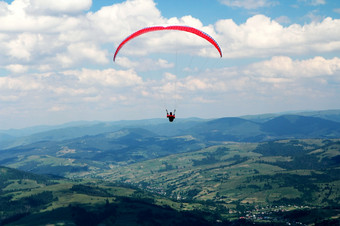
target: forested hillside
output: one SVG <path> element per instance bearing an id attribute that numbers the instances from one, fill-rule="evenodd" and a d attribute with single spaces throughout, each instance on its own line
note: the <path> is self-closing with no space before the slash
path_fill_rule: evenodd
<path id="1" fill-rule="evenodd" d="M 50 130 L 23 136 L 5 133 L 1 138 L 4 142 L 0 151 L 0 165 L 7 166 L 0 168 L 1 203 L 0 208 L 2 224 L 25 225 L 30 222 L 44 225 L 48 223 L 77 225 L 118 224 L 122 222 L 129 222 L 133 225 L 166 223 L 170 225 L 177 224 L 229 225 L 250 224 L 278 225 L 287 224 L 339 224 L 340 206 L 340 123 L 327 119 L 323 113 L 323 117 L 303 115 L 273 115 L 239 118 L 223 118 L 210 120 L 188 119 L 170 124 L 151 120 L 149 124 L 144 122 L 91 123 L 85 126 L 73 125 Z M 171 221 L 164 219 L 177 219 Z"/>

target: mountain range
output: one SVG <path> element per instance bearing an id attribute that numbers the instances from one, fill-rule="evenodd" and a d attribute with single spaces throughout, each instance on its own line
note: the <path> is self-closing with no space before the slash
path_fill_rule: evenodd
<path id="1" fill-rule="evenodd" d="M 161 119 L 154 119 L 131 121 L 103 122 L 77 122 L 54 126 L 42 126 L 13 130 L 0 130 L 0 150 L 34 143 L 44 141 L 62 141 L 74 139 L 86 136 L 99 136 L 102 134 L 116 132 L 120 130 L 135 128 L 144 129 L 144 132 L 148 133 L 152 131 L 154 137 L 159 136 L 170 137 L 191 135 L 206 141 L 222 140 L 227 141 L 250 142 L 258 142 L 270 140 L 290 138 L 336 138 L 340 136 L 340 110 L 330 110 L 326 111 L 304 112 L 293 114 L 271 114 L 236 117 L 228 117 L 208 120 L 195 118 L 189 119 L 178 119 L 173 123 L 169 123 Z"/>
<path id="2" fill-rule="evenodd" d="M 340 111 L 332 111 L 313 113 L 314 116 L 292 115 L 265 116 L 229 117 L 208 120 L 204 119 L 180 119 L 173 123 L 158 119 L 149 120 L 110 122 L 86 122 L 63 125 L 48 130 L 44 127 L 37 128 L 38 132 L 29 135 L 28 131 L 34 132 L 32 128 L 20 132 L 2 131 L 0 150 L 0 164 L 37 173 L 47 173 L 62 176 L 69 175 L 72 167 L 72 173 L 92 171 L 88 168 L 102 170 L 117 164 L 125 165 L 180 153 L 195 151 L 224 142 L 261 142 L 288 139 L 332 139 L 340 137 L 340 122 L 330 120 L 325 118 L 337 118 Z M 25 137 L 17 135 L 26 133 Z M 324 117 L 314 117 L 320 114 Z"/>
<path id="3" fill-rule="evenodd" d="M 49 223 L 74 222 L 94 221 L 103 223 L 125 221 L 133 218 L 136 225 L 147 220 L 161 222 L 168 216 L 176 216 L 180 222 L 185 221 L 190 214 L 192 222 L 209 222 L 213 225 L 249 225 L 255 223 L 278 225 L 290 224 L 339 223 L 340 209 L 339 169 L 340 159 L 340 110 L 260 115 L 211 119 L 177 119 L 171 124 L 165 119 L 154 119 L 134 121 L 102 122 L 77 122 L 54 126 L 42 126 L 17 130 L 0 130 L 0 224 L 25 225 L 29 222 L 39 222 L 44 218 L 44 225 Z"/>

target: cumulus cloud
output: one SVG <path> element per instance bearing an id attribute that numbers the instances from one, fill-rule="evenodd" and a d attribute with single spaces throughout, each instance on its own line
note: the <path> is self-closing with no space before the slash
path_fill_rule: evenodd
<path id="1" fill-rule="evenodd" d="M 63 67 L 67 67 L 65 68 L 72 66 L 77 63 L 86 61 L 86 60 L 92 63 L 93 64 L 104 64 L 109 62 L 106 51 L 102 50 L 95 45 L 91 43 L 83 43 L 79 42 L 79 43 L 70 44 L 67 48 L 67 51 L 61 54 L 57 55 L 56 59 L 62 66 Z"/>
<path id="2" fill-rule="evenodd" d="M 7 95 L 5 94 L 9 91 L 16 91 L 20 92 L 25 91 L 33 91 L 38 90 L 42 88 L 42 84 L 29 78 L 21 77 L 17 78 L 7 77 L 0 77 L 0 84 L 1 94 Z"/>
<path id="3" fill-rule="evenodd" d="M 295 60 L 290 57 L 284 56 L 275 56 L 270 59 L 243 66 L 224 68 L 207 71 L 201 71 L 194 76 L 179 78 L 172 74 L 166 72 L 162 80 L 151 80 L 145 81 L 134 71 L 130 69 L 126 70 L 107 69 L 101 70 L 97 70 L 87 69 L 66 71 L 58 73 L 54 73 L 36 74 L 35 76 L 27 77 L 23 75 L 16 77 L 0 77 L 0 87 L 3 92 L 20 91 L 40 91 L 38 92 L 50 91 L 58 95 L 70 94 L 83 96 L 81 97 L 97 96 L 102 92 L 110 91 L 114 92 L 120 88 L 119 94 L 127 93 L 127 94 L 133 90 L 154 89 L 156 90 L 167 85 L 170 91 L 176 87 L 184 92 L 192 91 L 217 92 L 224 92 L 230 90 L 241 90 L 253 82 L 269 81 L 273 83 L 288 82 L 296 82 L 302 79 L 317 79 L 321 77 L 327 80 L 331 80 L 340 76 L 340 58 L 336 57 L 329 59 L 320 56 L 303 60 Z M 127 89 L 123 93 L 121 89 Z M 259 88 L 262 85 L 258 84 Z M 66 90 L 73 90 L 69 92 Z"/>
<path id="4" fill-rule="evenodd" d="M 276 95 L 287 96 L 291 96 L 302 90 L 306 91 L 306 94 L 301 93 L 304 97 L 308 99 L 308 95 L 312 95 L 314 91 L 322 92 L 321 90 L 326 89 L 327 85 L 332 84 L 335 92 L 340 83 L 340 58 L 336 57 L 329 59 L 320 56 L 303 60 L 295 60 L 286 56 L 275 56 L 270 59 L 243 66 L 218 69 L 208 72 L 201 72 L 199 75 L 186 77 L 178 80 L 177 88 L 185 97 L 189 93 L 204 93 L 211 100 L 218 100 L 220 95 L 231 95 L 235 94 L 258 98 L 266 96 L 267 100 Z M 320 87 L 320 82 L 323 84 Z"/>
<path id="5" fill-rule="evenodd" d="M 61 121 L 74 120 L 79 112 L 95 113 L 98 117 L 98 112 L 123 112 L 120 119 L 126 118 L 126 114 L 142 109 L 148 104 L 154 108 L 158 107 L 162 94 L 172 94 L 185 103 L 196 103 L 214 104 L 223 111 L 247 105 L 256 108 L 255 103 L 261 107 L 267 104 L 275 107 L 275 101 L 290 101 L 299 107 L 303 101 L 298 102 L 297 95 L 313 103 L 312 98 L 328 98 L 332 100 L 339 96 L 340 72 L 340 61 L 338 57 L 328 58 L 324 55 L 332 56 L 340 51 L 340 19 L 327 18 L 302 25 L 292 24 L 286 16 L 273 19 L 263 15 L 255 15 L 239 25 L 231 19 L 222 19 L 213 24 L 205 25 L 198 19 L 189 15 L 178 18 L 164 18 L 153 0 L 130 0 L 104 7 L 96 12 L 87 12 L 91 4 L 91 0 L 60 1 L 44 0 L 14 0 L 10 4 L 0 1 L 0 84 L 1 118 L 28 115 L 26 116 L 45 114 L 46 120 L 52 120 L 50 114 L 60 114 Z M 214 37 L 220 45 L 224 55 L 223 59 L 209 58 L 216 55 L 216 50 L 207 42 L 191 34 L 171 32 L 163 32 L 142 36 L 125 46 L 114 64 L 112 60 L 114 50 L 125 37 L 144 26 L 178 24 L 196 27 Z M 218 60 L 219 66 L 207 70 L 198 68 L 212 65 L 187 65 L 185 76 L 180 76 L 173 71 L 176 65 L 169 56 L 177 53 L 203 56 L 212 61 Z M 237 1 L 226 0 L 222 3 L 235 7 L 254 9 L 271 5 L 273 1 Z M 144 76 L 155 72 L 159 70 L 161 75 L 156 79 Z M 241 58 L 247 61 L 228 67 L 222 65 L 231 65 Z M 324 3 L 320 1 L 304 1 L 316 5 Z M 128 111 L 121 110 L 128 105 Z M 167 53 L 164 57 L 159 53 Z"/>
<path id="6" fill-rule="evenodd" d="M 15 117 L 21 117 L 21 115 L 29 115 L 33 118 L 30 122 L 46 116 L 46 120 L 53 120 L 52 114 L 56 114 L 60 115 L 62 122 L 70 116 L 70 120 L 76 120 L 80 113 L 92 112 L 96 113 L 109 109 L 116 108 L 111 103 L 122 104 L 131 103 L 142 95 L 143 85 L 143 81 L 134 71 L 130 70 L 121 71 L 112 69 L 94 70 L 85 68 L 81 70 L 73 70 L 65 71 L 28 74 L 18 74 L 4 77 L 0 77 L 0 97 L 1 104 L 0 115 L 4 118 Z"/>
<path id="7" fill-rule="evenodd" d="M 0 20 L 1 24 L 0 31 L 23 32 L 41 32 L 43 33 L 56 31 L 61 24 L 64 23 L 69 24 L 70 21 L 68 21 L 69 17 L 66 15 L 42 15 L 37 12 L 42 12 L 42 9 L 38 7 L 38 4 L 33 4 L 32 0 L 15 0 L 10 4 L 1 4 L 0 9 L 3 13 L 0 16 Z M 36 8 L 36 12 L 32 13 L 31 10 L 32 7 Z M 53 4 L 58 4 L 55 0 Z M 50 0 L 45 2 L 51 2 Z M 66 1 L 69 2 L 74 2 L 72 1 Z"/>
<path id="8" fill-rule="evenodd" d="M 122 71 L 118 71 L 114 69 L 98 70 L 94 70 L 84 69 L 81 71 L 79 71 L 74 74 L 78 78 L 80 83 L 91 85 L 93 85 L 100 84 L 101 86 L 124 87 L 132 86 L 137 85 L 142 83 L 142 79 L 132 70 Z"/>
<path id="9" fill-rule="evenodd" d="M 165 22 L 155 4 L 152 0 L 132 0 L 110 6 L 104 7 L 95 13 L 91 12 L 86 13 L 83 11 L 89 9 L 92 3 L 92 0 L 78 0 L 72 1 L 64 0 L 58 1 L 44 0 L 14 0 L 10 5 L 1 1 L 0 8 L 0 36 L 1 64 L 30 62 L 33 70 L 35 63 L 37 71 L 42 64 L 46 68 L 55 69 L 60 67 L 65 68 L 71 68 L 80 65 L 80 63 L 95 64 L 107 64 L 112 62 L 106 49 L 108 44 L 114 46 L 125 37 L 132 32 L 143 27 L 155 24 L 161 24 Z"/>
<path id="10" fill-rule="evenodd" d="M 3 59 L 0 64 L 16 61 L 17 63 L 25 61 L 29 61 L 32 66 L 37 65 L 37 67 L 42 64 L 55 64 L 55 55 L 69 55 L 73 53 L 72 50 L 78 48 L 80 57 L 73 57 L 73 61 L 69 62 L 69 66 L 73 66 L 75 59 L 83 58 L 88 58 L 98 62 L 108 62 L 104 60 L 105 54 L 99 52 L 97 45 L 92 43 L 89 45 L 81 46 L 90 37 L 89 32 L 85 35 L 81 36 L 83 27 L 80 26 L 84 20 L 86 21 L 85 17 L 80 17 L 72 15 L 42 15 L 38 13 L 33 13 L 30 11 L 34 6 L 36 11 L 43 11 L 42 6 L 46 4 L 57 10 L 67 9 L 74 10 L 86 9 L 81 5 L 90 1 L 63 1 L 56 3 L 50 4 L 51 1 L 30 1 L 16 0 L 9 4 L 1 4 L 0 8 L 6 13 L 0 14 L 0 44 L 5 48 L 0 55 L 9 57 Z M 78 34 L 71 37 L 65 38 L 69 33 Z M 63 8 L 54 7 L 53 4 L 57 4 Z M 80 8 L 75 5 L 81 6 Z"/>
<path id="11" fill-rule="evenodd" d="M 321 77 L 339 75 L 340 73 L 340 58 L 326 59 L 320 56 L 305 60 L 294 60 L 289 57 L 285 56 L 277 56 L 270 59 L 271 60 L 264 61 L 250 65 L 247 70 L 249 70 L 247 74 L 252 74 L 256 76 L 264 77 L 281 78 L 294 78 L 292 79 L 309 78 L 323 76 Z"/>
<path id="12" fill-rule="evenodd" d="M 12 58 L 23 59 L 27 61 L 31 59 L 32 53 L 33 55 L 32 50 L 37 47 L 36 46 L 41 38 L 39 35 L 25 33 L 18 35 L 18 37 L 8 43 L 8 50 L 9 48 L 8 55 Z"/>
<path id="13" fill-rule="evenodd" d="M 15 0 L 10 4 L 4 3 L 0 5 L 1 12 L 0 19 L 0 44 L 1 48 L 0 65 L 5 66 L 9 64 L 23 64 L 29 62 L 32 70 L 45 71 L 60 68 L 70 68 L 78 66 L 84 63 L 94 65 L 109 65 L 112 61 L 112 54 L 107 49 L 107 45 L 115 47 L 126 37 L 133 32 L 143 27 L 159 24 L 179 24 L 197 27 L 212 36 L 219 42 L 226 58 L 252 57 L 266 57 L 281 54 L 308 54 L 339 51 L 340 43 L 338 39 L 340 35 L 340 20 L 327 18 L 321 21 L 303 25 L 293 24 L 289 26 L 284 26 L 279 23 L 287 23 L 287 17 L 282 17 L 274 20 L 263 15 L 257 15 L 250 17 L 244 24 L 237 24 L 231 19 L 220 20 L 214 25 L 204 26 L 200 20 L 189 15 L 178 18 L 163 18 L 155 3 L 151 0 L 132 0 L 102 8 L 96 12 L 85 13 L 78 15 L 43 14 L 45 7 L 50 5 L 40 0 Z M 126 45 L 119 54 L 120 60 L 116 59 L 122 66 L 137 65 L 132 60 L 124 57 L 134 55 L 143 55 L 154 52 L 174 52 L 173 46 L 184 52 L 204 56 L 216 56 L 216 52 L 207 42 L 190 34 L 181 34 L 184 32 L 161 32 L 150 36 L 144 36 Z M 68 1 L 64 0 L 55 10 L 62 12 L 73 9 L 77 12 L 87 9 L 92 1 Z M 171 63 L 161 60 L 154 62 L 148 61 L 161 68 L 172 67 Z M 249 5 L 256 4 L 268 5 L 267 1 L 241 1 Z M 43 13 L 31 14 L 32 7 Z M 148 62 L 136 66 L 148 68 Z M 230 1 L 230 4 L 241 4 L 240 1 Z"/>
<path id="14" fill-rule="evenodd" d="M 73 70 L 54 73 L 56 72 L 31 74 L 30 76 L 23 74 L 15 76 L 0 77 L 0 95 L 28 92 L 31 94 L 27 96 L 32 98 L 40 96 L 43 92 L 45 94 L 43 98 L 60 98 L 62 99 L 68 96 L 91 97 L 98 95 L 102 92 L 108 92 L 115 93 L 118 89 L 125 89 L 128 94 L 130 89 L 135 87 L 144 85 L 142 80 L 133 70 L 119 70 L 111 69 L 97 70 L 85 69 L 79 70 Z M 13 67 L 17 67 L 17 65 L 13 65 Z"/>
<path id="15" fill-rule="evenodd" d="M 285 53 L 286 54 L 293 54 L 297 55 L 302 54 L 311 54 L 327 52 L 335 52 L 340 50 L 340 42 L 338 37 L 340 36 L 340 20 L 330 18 L 326 18 L 322 21 L 317 23 L 315 22 L 304 25 L 293 24 L 287 27 L 283 26 L 277 22 L 263 15 L 255 15 L 247 20 L 244 24 L 238 25 L 231 19 L 221 20 L 216 23 L 216 29 L 219 34 L 221 45 L 224 51 L 224 56 L 229 58 L 232 57 L 263 57 Z"/>
<path id="16" fill-rule="evenodd" d="M 116 47 L 122 39 L 141 28 L 158 24 L 164 23 L 165 19 L 162 18 L 160 11 L 156 8 L 156 4 L 151 0 L 131 0 L 109 6 L 103 7 L 102 9 L 94 13 L 89 13 L 87 17 L 92 26 L 91 28 L 100 33 L 104 35 L 103 37 L 98 36 L 95 38 L 104 39 L 109 42 L 115 42 Z"/>
<path id="17" fill-rule="evenodd" d="M 31 108 L 39 102 L 39 110 L 51 113 L 61 113 L 77 109 L 81 111 L 100 111 L 112 107 L 120 108 L 128 103 L 141 107 L 149 102 L 155 106 L 162 103 L 164 96 L 170 94 L 179 101 L 192 104 L 215 104 L 228 106 L 234 104 L 253 102 L 260 105 L 264 103 L 276 104 L 272 101 L 292 101 L 298 96 L 302 99 L 307 100 L 311 98 L 330 98 L 335 95 L 340 83 L 340 59 L 336 57 L 329 59 L 322 57 L 316 57 L 300 60 L 285 56 L 276 56 L 269 59 L 243 66 L 222 68 L 206 71 L 198 71 L 196 75 L 181 78 L 169 73 L 165 73 L 163 79 L 159 80 L 148 79 L 144 80 L 134 71 L 130 69 L 124 70 L 109 69 L 97 70 L 90 69 L 74 70 L 60 72 L 38 73 L 31 76 L 22 75 L 15 77 L 0 77 L 0 91 L 1 101 L 6 102 L 18 103 L 23 108 Z M 119 104 L 119 106 L 111 106 L 111 104 Z"/>

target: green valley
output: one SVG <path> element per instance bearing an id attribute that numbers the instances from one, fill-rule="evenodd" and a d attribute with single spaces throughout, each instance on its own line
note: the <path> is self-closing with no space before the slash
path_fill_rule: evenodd
<path id="1" fill-rule="evenodd" d="M 70 136 L 64 133 L 65 139 L 60 139 L 63 129 L 56 132 L 60 138 L 31 135 L 24 138 L 20 137 L 13 143 L 13 137 L 9 140 L 8 147 L 1 150 L 0 163 L 7 167 L 1 167 L 0 182 L 1 187 L 0 210 L 1 225 L 123 225 L 127 222 L 131 225 L 246 225 L 250 224 L 265 225 L 337 225 L 340 221 L 340 143 L 338 122 L 305 116 L 271 116 L 266 121 L 263 117 L 260 122 L 243 119 L 224 118 L 209 121 L 203 120 L 177 122 L 173 128 L 174 136 L 165 136 L 161 129 L 168 128 L 168 124 L 135 125 L 130 123 L 108 128 L 102 133 L 103 125 L 94 126 L 91 122 L 89 135 L 85 135 L 84 126 L 80 127 L 77 135 L 78 128 L 65 128 L 65 131 L 74 131 Z M 22 140 L 26 142 L 13 147 L 14 143 Z M 47 134 L 54 134 L 50 130 Z"/>

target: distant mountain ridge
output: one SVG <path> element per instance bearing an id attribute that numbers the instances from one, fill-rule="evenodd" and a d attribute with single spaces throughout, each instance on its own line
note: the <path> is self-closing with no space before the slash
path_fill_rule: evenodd
<path id="1" fill-rule="evenodd" d="M 214 120 L 204 123 L 202 123 L 190 129 L 191 133 L 196 134 L 202 138 L 209 140 L 222 141 L 222 140 L 242 142 L 259 142 L 271 140 L 294 138 L 300 139 L 305 138 L 340 138 L 340 122 L 337 122 L 320 118 L 295 115 L 282 115 L 262 123 L 256 122 L 249 120 L 238 118 L 223 118 Z"/>
<path id="2" fill-rule="evenodd" d="M 38 173 L 46 173 L 64 176 L 64 172 L 76 171 L 87 171 L 89 166 L 95 162 L 104 162 L 105 164 L 99 164 L 98 168 L 109 167 L 111 163 L 125 165 L 157 158 L 174 154 L 194 151 L 223 142 L 248 142 L 253 143 L 289 139 L 333 139 L 340 138 L 340 122 L 314 117 L 295 115 L 282 115 L 263 122 L 257 122 L 241 118 L 231 117 L 209 120 L 179 120 L 173 123 L 159 123 L 151 120 L 150 124 L 137 122 L 103 123 L 85 126 L 72 127 L 48 131 L 25 137 L 20 137 L 16 139 L 11 138 L 8 143 L 4 142 L 0 145 L 0 164 Z M 45 164 L 49 165 L 48 169 L 40 166 Z M 51 167 L 50 162 L 56 162 Z M 63 165 L 57 164 L 63 161 Z"/>
<path id="3" fill-rule="evenodd" d="M 303 136 L 315 138 L 334 138 L 339 136 L 340 132 L 340 123 L 320 118 L 303 116 L 291 115 L 286 115 L 277 117 L 263 124 L 263 130 L 270 133 L 274 135 L 283 136 L 285 135 L 302 137 Z"/>
<path id="4" fill-rule="evenodd" d="M 239 117 L 245 119 L 250 120 L 256 122 L 265 122 L 277 117 L 284 115 L 295 115 L 302 116 L 315 117 L 333 121 L 340 122 L 340 109 L 334 109 L 330 110 L 310 111 L 296 111 L 292 112 L 272 113 L 253 115 L 249 115 L 241 116 Z"/>
<path id="5" fill-rule="evenodd" d="M 16 130 L 16 132 L 4 130 L 0 131 L 0 150 L 34 143 L 44 141 L 64 141 L 79 138 L 86 136 L 93 136 L 117 131 L 128 128 L 138 128 L 147 131 L 152 131 L 153 136 L 167 137 L 191 135 L 201 139 L 216 141 L 226 140 L 226 141 L 249 142 L 258 142 L 270 140 L 290 138 L 336 138 L 340 137 L 340 110 L 331 110 L 327 111 L 305 112 L 298 114 L 276 115 L 272 114 L 238 117 L 228 117 L 210 120 L 202 119 L 178 119 L 173 123 L 169 123 L 164 119 L 156 119 L 129 121 L 105 122 L 77 122 L 53 127 L 49 130 L 45 127 L 39 127 L 38 132 L 30 134 L 28 131 L 36 131 L 33 129 L 22 129 L 25 131 Z M 20 137 L 19 134 L 26 134 Z"/>

